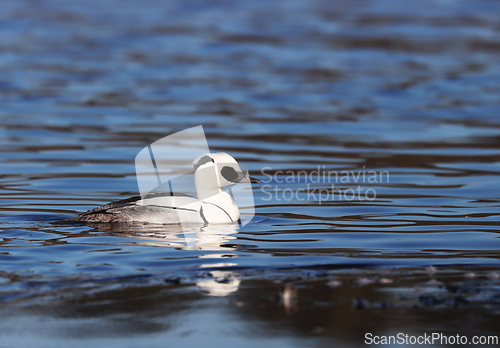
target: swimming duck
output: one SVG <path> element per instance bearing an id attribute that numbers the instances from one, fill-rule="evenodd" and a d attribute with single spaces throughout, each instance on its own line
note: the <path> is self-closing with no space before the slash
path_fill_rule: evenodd
<path id="1" fill-rule="evenodd" d="M 73 218 L 60 221 L 65 223 L 78 222 L 103 223 L 130 222 L 160 224 L 219 224 L 238 223 L 240 218 L 239 209 L 231 195 L 222 188 L 241 183 L 259 183 L 259 180 L 248 176 L 247 172 L 243 171 L 235 159 L 227 153 L 220 152 L 203 154 L 193 161 L 194 173 L 194 180 L 197 198 L 184 194 L 169 192 L 151 192 L 144 197 L 137 196 L 122 200 L 112 202 L 98 207 L 83 213 Z"/>

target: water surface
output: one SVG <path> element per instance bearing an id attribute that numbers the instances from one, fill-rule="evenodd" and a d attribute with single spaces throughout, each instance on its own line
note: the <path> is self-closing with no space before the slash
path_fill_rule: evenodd
<path id="1" fill-rule="evenodd" d="M 50 346 L 102 344 L 125 346 L 197 345 L 204 341 L 216 346 L 270 344 L 280 346 L 362 345 L 365 332 L 422 334 L 434 331 L 466 335 L 497 334 L 499 253 L 500 91 L 500 5 L 492 1 L 427 1 L 415 3 L 390 1 L 215 1 L 90 1 L 79 3 L 52 0 L 43 2 L 5 1 L 0 4 L 0 304 L 3 317 L 0 330 L 5 346 L 39 346 L 40 340 Z M 183 237 L 166 228 L 137 229 L 54 225 L 50 222 L 69 217 L 101 204 L 138 194 L 133 159 L 143 147 L 169 134 L 202 124 L 211 150 L 229 152 L 263 182 L 254 186 L 256 217 L 240 230 L 208 229 L 194 249 L 182 247 Z M 349 199 L 357 187 L 377 192 L 373 200 Z M 317 171 L 335 171 L 339 176 L 317 182 Z M 380 180 L 356 179 L 371 172 L 389 174 Z M 295 300 L 289 303 L 281 297 L 286 288 L 295 290 Z M 327 200 L 300 190 L 306 188 L 329 195 Z"/>

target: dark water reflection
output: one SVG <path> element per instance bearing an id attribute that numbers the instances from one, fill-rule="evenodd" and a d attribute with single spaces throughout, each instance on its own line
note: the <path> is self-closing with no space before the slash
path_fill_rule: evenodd
<path id="1" fill-rule="evenodd" d="M 498 314 L 498 282 L 492 272 L 498 272 L 500 105 L 500 5 L 492 1 L 298 1 L 178 1 L 97 1 L 75 2 L 51 1 L 2 1 L 0 5 L 0 306 L 10 317 L 0 325 L 9 345 L 39 346 L 39 335 L 51 346 L 64 345 L 64 338 L 83 338 L 84 327 L 98 344 L 130 345 L 146 339 L 152 346 L 164 344 L 165 337 L 193 345 L 208 337 L 219 346 L 262 343 L 281 346 L 362 345 L 364 332 L 428 332 L 442 328 L 453 334 L 496 333 L 492 323 Z M 184 247 L 177 231 L 154 228 L 50 225 L 54 222 L 103 203 L 138 194 L 133 160 L 140 149 L 165 135 L 202 123 L 211 149 L 230 153 L 263 182 L 255 186 L 256 218 L 240 231 L 209 230 L 193 249 Z M 388 180 L 361 183 L 350 180 L 311 181 L 319 167 L 322 171 L 389 172 Z M 287 311 L 279 297 L 289 283 L 298 287 L 297 308 Z M 339 191 L 375 189 L 375 200 L 347 200 Z M 444 284 L 421 285 L 431 278 L 424 270 L 429 264 L 437 267 L 436 279 Z M 327 200 L 300 191 L 306 186 L 330 194 Z M 287 181 L 286 171 L 311 175 Z M 343 285 L 333 288 L 325 284 L 337 278 Z M 364 278 L 376 280 L 364 287 L 356 283 Z M 24 326 L 34 327 L 33 335 L 25 335 Z M 394 280 L 390 285 L 379 282 L 384 276 Z"/>
<path id="2" fill-rule="evenodd" d="M 279 346 L 329 346 L 333 343 L 364 347 L 365 334 L 384 335 L 407 334 L 411 336 L 438 333 L 448 336 L 465 335 L 470 339 L 475 335 L 496 334 L 498 310 L 498 274 L 486 268 L 479 268 L 476 276 L 463 276 L 464 269 L 440 269 L 434 276 L 420 270 L 405 269 L 393 270 L 373 270 L 325 273 L 308 271 L 267 275 L 234 273 L 219 279 L 215 272 L 198 274 L 196 285 L 189 278 L 143 279 L 101 279 L 99 286 L 78 288 L 73 284 L 71 292 L 55 291 L 28 301 L 29 305 L 17 306 L 14 315 L 5 316 L 2 326 L 2 337 L 13 344 L 20 343 L 26 344 L 41 338 L 55 346 L 74 344 L 86 345 L 111 339 L 112 344 L 118 346 L 146 343 L 151 346 L 164 346 L 166 339 L 174 343 L 181 341 L 188 345 L 230 346 L 236 344 L 250 347 L 256 344 L 275 344 Z M 294 283 L 296 296 L 287 305 L 282 291 Z M 237 280 L 239 287 L 237 291 L 219 292 L 210 291 L 216 286 L 228 289 Z M 30 326 L 29 340 L 17 323 L 21 321 Z M 210 289 L 207 284 L 211 282 L 215 286 Z"/>

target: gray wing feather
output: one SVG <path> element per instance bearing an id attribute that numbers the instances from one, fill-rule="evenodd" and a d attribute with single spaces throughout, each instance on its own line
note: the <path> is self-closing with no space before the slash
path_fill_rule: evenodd
<path id="1" fill-rule="evenodd" d="M 95 208 L 80 214 L 73 218 L 57 221 L 54 223 L 66 223 L 89 222 L 101 223 L 116 222 L 129 222 L 133 221 L 144 222 L 148 222 L 145 216 L 158 216 L 169 223 L 175 224 L 177 219 L 177 212 L 158 207 L 137 205 L 137 202 L 142 199 L 141 196 L 135 196 L 127 199 L 115 201 Z M 146 198 L 150 198 L 166 196 L 175 196 L 192 197 L 192 196 L 184 194 L 156 192 L 147 195 Z"/>

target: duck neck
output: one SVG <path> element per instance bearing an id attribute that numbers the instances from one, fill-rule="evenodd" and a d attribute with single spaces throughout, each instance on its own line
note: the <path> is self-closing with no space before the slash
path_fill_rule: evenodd
<path id="1" fill-rule="evenodd" d="M 220 189 L 220 192 L 214 195 L 212 195 L 206 198 L 200 199 L 202 203 L 206 203 L 211 204 L 216 206 L 227 214 L 232 222 L 238 221 L 240 216 L 238 208 L 230 193 Z M 226 218 L 224 215 L 224 219 Z"/>
<path id="2" fill-rule="evenodd" d="M 229 193 L 225 191 L 217 185 L 207 185 L 207 172 L 201 173 L 195 172 L 195 184 L 197 196 L 198 200 L 207 202 L 212 203 L 227 210 L 228 209 L 233 210 L 236 205 L 232 197 Z"/>
<path id="3" fill-rule="evenodd" d="M 212 204 L 218 207 L 224 211 L 230 217 L 231 221 L 238 221 L 239 217 L 239 211 L 237 206 L 231 195 L 227 192 L 218 187 L 208 188 L 199 184 L 195 178 L 196 191 L 198 200 L 203 202 Z"/>
<path id="4" fill-rule="evenodd" d="M 220 188 L 209 188 L 211 189 L 206 188 L 202 188 L 196 187 L 196 191 L 198 200 L 206 200 L 211 198 L 212 197 L 217 196 L 223 194 L 228 194 Z"/>
<path id="5" fill-rule="evenodd" d="M 226 207 L 226 208 L 231 206 L 234 204 L 234 200 L 228 192 L 221 190 L 220 191 L 220 192 L 214 195 L 211 195 L 200 200 L 207 202 L 213 203 L 221 207 Z"/>

